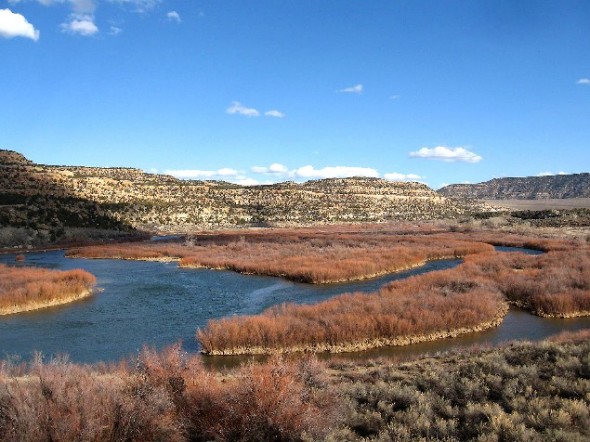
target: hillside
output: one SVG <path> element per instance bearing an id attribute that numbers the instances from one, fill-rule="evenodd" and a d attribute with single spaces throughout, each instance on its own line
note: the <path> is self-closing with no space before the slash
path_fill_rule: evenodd
<path id="1" fill-rule="evenodd" d="M 477 184 L 455 184 L 444 187 L 438 190 L 440 194 L 446 197 L 456 198 L 502 200 L 538 200 L 555 199 L 590 198 L 590 173 L 580 173 L 582 174 L 559 175 L 526 177 L 496 178 L 489 181 Z"/>
<path id="2" fill-rule="evenodd" d="M 145 173 L 139 169 L 40 165 L 32 162 L 16 152 L 0 150 L 0 225 L 33 229 L 53 238 L 61 236 L 65 228 L 73 227 L 117 230 L 122 231 L 136 229 L 154 232 L 179 232 L 201 229 L 251 225 L 304 225 L 325 223 L 431 219 L 456 216 L 469 212 L 470 207 L 448 199 L 420 183 L 394 182 L 376 178 L 322 179 L 299 184 L 291 182 L 260 186 L 241 186 L 221 181 L 183 181 L 170 176 Z"/>

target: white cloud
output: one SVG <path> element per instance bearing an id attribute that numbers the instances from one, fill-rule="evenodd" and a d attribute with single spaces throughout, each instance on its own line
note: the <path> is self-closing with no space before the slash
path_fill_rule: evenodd
<path id="1" fill-rule="evenodd" d="M 117 26 L 111 25 L 109 31 L 109 35 L 111 35 L 115 36 L 121 33 L 122 31 L 122 29 L 121 28 Z"/>
<path id="2" fill-rule="evenodd" d="M 41 33 L 33 27 L 22 14 L 14 13 L 8 9 L 0 9 L 0 36 L 5 38 L 22 37 L 31 39 L 37 42 Z"/>
<path id="3" fill-rule="evenodd" d="M 249 117 L 257 117 L 260 115 L 259 111 L 253 108 L 249 108 L 234 100 L 231 105 L 226 111 L 229 114 L 234 114 L 241 115 Z"/>
<path id="4" fill-rule="evenodd" d="M 384 176 L 385 179 L 393 181 L 418 181 L 424 178 L 416 174 L 405 174 L 394 172 L 392 173 L 385 173 Z"/>
<path id="5" fill-rule="evenodd" d="M 286 115 L 283 113 L 277 110 L 270 110 L 264 113 L 265 116 L 279 118 L 284 118 Z"/>
<path id="6" fill-rule="evenodd" d="M 39 3 L 45 6 L 51 6 L 57 4 L 70 4 L 75 12 L 79 14 L 93 14 L 96 8 L 95 0 L 35 0 Z"/>
<path id="7" fill-rule="evenodd" d="M 304 178 L 342 178 L 355 176 L 374 177 L 378 177 L 379 175 L 378 171 L 371 168 L 343 166 L 329 166 L 319 169 L 317 169 L 310 165 L 308 165 L 293 170 L 289 172 L 289 175 L 293 177 Z"/>
<path id="8" fill-rule="evenodd" d="M 171 11 L 166 14 L 169 21 L 174 21 L 178 23 L 182 22 L 181 21 L 181 18 L 178 12 L 174 11 Z"/>
<path id="9" fill-rule="evenodd" d="M 590 85 L 590 78 L 580 78 L 577 82 L 577 84 L 582 85 Z"/>
<path id="10" fill-rule="evenodd" d="M 162 0 L 108 0 L 109 2 L 124 5 L 128 5 L 134 8 L 136 12 L 144 13 L 156 7 Z"/>
<path id="11" fill-rule="evenodd" d="M 540 172 L 537 176 L 541 177 L 546 176 L 564 175 L 567 175 L 567 173 L 563 171 L 562 171 L 555 173 L 548 171 L 544 172 Z"/>
<path id="12" fill-rule="evenodd" d="M 79 14 L 91 14 L 95 12 L 96 6 L 94 0 L 68 0 L 73 6 L 75 12 Z"/>
<path id="13" fill-rule="evenodd" d="M 165 174 L 173 176 L 177 178 L 196 179 L 207 179 L 220 178 L 235 177 L 241 174 L 237 170 L 230 168 L 222 168 L 217 170 L 208 170 L 188 169 L 168 170 L 164 171 L 164 175 Z"/>
<path id="14" fill-rule="evenodd" d="M 415 152 L 411 152 L 409 155 L 410 157 L 431 159 L 444 161 L 447 162 L 461 162 L 476 163 L 482 160 L 482 157 L 462 147 L 451 148 L 443 146 L 436 146 L 438 147 L 430 148 L 424 147 Z"/>
<path id="15" fill-rule="evenodd" d="M 263 174 L 278 175 L 282 175 L 287 174 L 289 170 L 286 166 L 279 163 L 274 163 L 267 167 L 263 166 L 255 166 L 251 168 L 252 172 Z"/>
<path id="16" fill-rule="evenodd" d="M 349 93 L 360 94 L 362 93 L 364 89 L 362 84 L 358 84 L 353 86 L 345 88 L 339 90 L 339 92 L 344 93 Z"/>
<path id="17" fill-rule="evenodd" d="M 83 36 L 90 36 L 95 34 L 99 32 L 99 28 L 95 25 L 93 16 L 87 15 L 81 15 L 75 14 L 70 17 L 69 22 L 62 23 L 61 27 L 62 31 L 73 34 L 77 34 Z"/>
<path id="18" fill-rule="evenodd" d="M 256 180 L 252 178 L 246 177 L 238 177 L 238 178 L 232 181 L 236 184 L 244 186 L 251 186 L 260 185 L 259 181 Z"/>

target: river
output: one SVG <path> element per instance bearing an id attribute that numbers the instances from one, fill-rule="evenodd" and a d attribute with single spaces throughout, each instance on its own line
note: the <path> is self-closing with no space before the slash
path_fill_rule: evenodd
<path id="1" fill-rule="evenodd" d="M 285 302 L 311 303 L 318 302 L 342 293 L 355 291 L 372 292 L 390 281 L 430 271 L 451 268 L 459 264 L 459 260 L 433 261 L 420 268 L 354 283 L 313 285 L 292 282 L 272 277 L 244 275 L 228 271 L 200 269 L 182 269 L 175 263 L 166 263 L 102 259 L 94 260 L 64 258 L 64 251 L 27 253 L 24 265 L 65 270 L 79 268 L 89 271 L 97 277 L 97 290 L 94 296 L 68 305 L 19 314 L 0 317 L 0 358 L 15 357 L 28 360 L 37 350 L 47 357 L 66 354 L 75 362 L 115 361 L 134 354 L 145 344 L 159 348 L 181 341 L 185 351 L 196 352 L 200 349 L 194 337 L 197 327 L 204 327 L 208 320 L 233 315 L 256 314 L 271 306 Z M 445 350 L 457 346 L 477 344 L 494 344 L 513 339 L 540 339 L 563 330 L 576 330 L 590 327 L 590 318 L 565 319 L 544 319 L 513 309 L 508 314 L 502 325 L 494 329 L 464 337 L 403 347 L 382 349 L 347 355 L 353 357 L 411 355 Z M 0 255 L 0 262 L 16 265 L 14 255 Z"/>

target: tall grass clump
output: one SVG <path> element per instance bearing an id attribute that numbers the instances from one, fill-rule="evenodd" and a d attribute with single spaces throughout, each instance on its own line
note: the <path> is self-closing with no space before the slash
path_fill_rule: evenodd
<path id="1" fill-rule="evenodd" d="M 65 303 L 89 294 L 92 287 L 96 281 L 94 275 L 82 270 L 60 271 L 25 267 L 11 267 L 0 263 L 0 315 Z"/>
<path id="2" fill-rule="evenodd" d="M 84 366 L 61 360 L 44 363 L 40 359 L 28 365 L 11 366 L 5 363 L 0 374 L 0 441 L 82 440 L 87 441 L 262 441 L 266 440 L 283 441 L 318 440 L 339 423 L 339 407 L 334 390 L 327 384 L 324 366 L 312 358 L 292 362 L 278 357 L 259 365 L 248 365 L 225 374 L 211 372 L 205 369 L 199 357 L 181 352 L 179 344 L 159 352 L 145 348 L 135 359 L 112 366 Z"/>
<path id="3" fill-rule="evenodd" d="M 204 352 L 214 354 L 264 353 L 276 351 L 286 352 L 297 351 L 347 351 L 360 350 L 388 345 L 402 345 L 456 335 L 493 326 L 500 321 L 507 308 L 499 292 L 484 281 L 469 278 L 452 270 L 410 278 L 390 284 L 375 294 L 354 294 L 342 295 L 314 305 L 297 305 L 287 304 L 271 308 L 260 315 L 210 320 L 206 328 L 198 330 L 197 336 Z"/>

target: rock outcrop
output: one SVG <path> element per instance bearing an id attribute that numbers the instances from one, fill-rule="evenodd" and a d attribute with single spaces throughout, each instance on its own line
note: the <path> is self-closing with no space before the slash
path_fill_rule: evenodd
<path id="1" fill-rule="evenodd" d="M 496 178 L 489 181 L 477 184 L 457 184 L 446 186 L 437 191 L 445 197 L 469 199 L 521 199 L 525 200 L 546 199 L 590 198 L 590 173 L 579 173 L 581 174 L 559 175 L 528 177 L 504 178 Z"/>
<path id="2" fill-rule="evenodd" d="M 326 223 L 432 219 L 462 215 L 470 212 L 472 207 L 451 200 L 422 184 L 413 182 L 396 182 L 375 178 L 355 178 L 315 180 L 300 184 L 291 182 L 260 186 L 241 186 L 221 181 L 183 181 L 170 176 L 153 174 L 130 168 L 107 168 L 39 165 L 31 162 L 16 152 L 0 150 L 0 225 L 34 225 L 41 228 L 56 229 L 66 226 L 122 228 L 126 226 L 151 231 L 189 231 L 193 229 L 228 227 L 246 225 L 305 225 Z"/>

